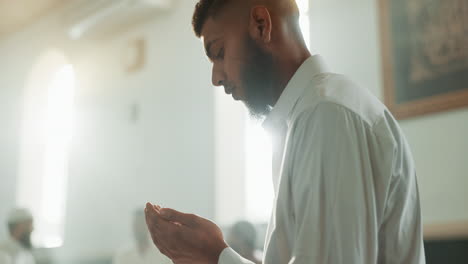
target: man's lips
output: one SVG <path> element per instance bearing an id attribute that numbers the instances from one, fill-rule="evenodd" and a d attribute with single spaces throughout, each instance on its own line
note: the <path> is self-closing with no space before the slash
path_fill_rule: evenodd
<path id="1" fill-rule="evenodd" d="M 237 101 L 240 100 L 240 99 L 236 92 L 236 88 L 227 86 L 223 88 L 225 88 L 225 93 L 231 95 L 232 95 L 233 99 Z"/>
<path id="2" fill-rule="evenodd" d="M 226 87 L 228 86 L 224 87 L 225 89 L 225 93 L 228 94 L 232 94 L 233 92 L 233 88 L 231 87 Z"/>

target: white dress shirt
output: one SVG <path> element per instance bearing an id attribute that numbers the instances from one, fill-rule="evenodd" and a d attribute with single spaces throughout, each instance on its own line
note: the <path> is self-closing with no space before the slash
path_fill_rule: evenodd
<path id="1" fill-rule="evenodd" d="M 275 202 L 267 233 L 264 264 L 306 264 L 342 263 L 351 264 L 390 263 L 425 264 L 422 234 L 420 204 L 414 164 L 408 145 L 397 123 L 384 105 L 366 90 L 358 87 L 343 76 L 327 72 L 319 56 L 313 56 L 306 60 L 293 76 L 264 124 L 264 128 L 273 135 L 273 181 L 275 189 Z M 220 254 L 219 264 L 252 263 L 238 256 L 230 247 Z"/>
<path id="2" fill-rule="evenodd" d="M 17 241 L 12 238 L 8 238 L 10 239 L 4 241 L 0 243 L 0 252 L 6 253 L 9 257 L 9 261 L 10 260 L 12 264 L 35 264 L 35 260 L 33 255 L 32 254 L 31 250 L 29 250 L 25 248 Z"/>
<path id="3" fill-rule="evenodd" d="M 138 250 L 136 246 L 130 246 L 119 251 L 116 255 L 113 260 L 113 264 L 168 264 L 173 263 L 169 259 L 162 254 L 153 246 L 152 246 L 143 253 Z"/>

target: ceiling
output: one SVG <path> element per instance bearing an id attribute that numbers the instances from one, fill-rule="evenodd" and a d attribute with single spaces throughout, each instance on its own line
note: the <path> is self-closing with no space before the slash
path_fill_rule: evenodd
<path id="1" fill-rule="evenodd" d="M 46 14 L 55 8 L 66 2 L 71 0 L 0 0 L 0 38 L 19 30 L 28 25 L 32 23 L 37 19 Z"/>

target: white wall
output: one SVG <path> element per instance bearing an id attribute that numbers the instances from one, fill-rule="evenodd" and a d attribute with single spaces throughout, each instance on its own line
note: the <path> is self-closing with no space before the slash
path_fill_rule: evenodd
<path id="1" fill-rule="evenodd" d="M 4 219 L 6 210 L 14 204 L 15 177 L 18 146 L 18 124 L 22 87 L 36 58 L 51 47 L 57 47 L 65 51 L 75 65 L 79 81 L 76 100 L 76 126 L 70 161 L 65 239 L 65 245 L 59 254 L 63 258 L 79 257 L 84 258 L 109 255 L 117 247 L 129 241 L 131 212 L 137 207 L 143 208 L 147 200 L 211 218 L 215 217 L 214 180 L 214 113 L 213 92 L 210 82 L 210 69 L 201 45 L 192 32 L 190 22 L 195 1 L 179 1 L 176 9 L 113 39 L 102 41 L 73 42 L 67 39 L 60 27 L 60 20 L 53 15 L 0 43 L 0 118 L 5 129 L 0 130 L 1 153 L 0 162 L 1 183 L 0 188 L 0 221 Z M 124 73 L 122 64 L 124 49 L 128 42 L 141 36 L 147 40 L 147 64 L 142 71 L 131 74 Z M 139 120 L 131 122 L 131 109 L 136 103 L 139 108 Z"/>
<path id="2" fill-rule="evenodd" d="M 424 218 L 425 223 L 455 220 L 468 220 L 468 210 L 466 204 L 468 200 L 468 108 L 463 109 L 425 116 L 402 121 L 400 123 L 411 146 L 417 167 Z M 375 95 L 382 99 L 383 92 L 381 68 L 379 33 L 378 1 L 370 0 L 310 0 L 311 14 L 311 47 L 314 52 L 322 54 L 333 71 L 348 75 L 361 86 L 369 88 Z"/>
<path id="3" fill-rule="evenodd" d="M 12 56 L 4 56 L 2 53 L 2 60 L 0 68 L 0 120 L 2 125 L 0 131 L 0 237 L 4 237 L 7 235 L 5 222 L 7 213 L 14 204 L 15 190 L 13 187 L 16 183 L 17 163 L 18 160 L 17 137 L 19 122 L 19 109 L 18 105 L 20 90 L 15 87 L 13 79 L 15 72 L 15 68 L 5 67 L 8 63 L 13 61 Z"/>

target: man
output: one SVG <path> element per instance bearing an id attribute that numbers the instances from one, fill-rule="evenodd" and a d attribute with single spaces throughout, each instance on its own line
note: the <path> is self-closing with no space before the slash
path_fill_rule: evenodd
<path id="1" fill-rule="evenodd" d="M 113 261 L 114 264 L 167 264 L 171 263 L 169 259 L 156 250 L 151 244 L 150 237 L 145 222 L 145 217 L 143 211 L 137 209 L 133 216 L 133 221 L 132 225 L 133 229 L 133 233 L 135 241 L 134 245 L 121 251 L 117 253 Z"/>
<path id="2" fill-rule="evenodd" d="M 213 64 L 212 81 L 215 86 L 224 86 L 226 93 L 245 103 L 254 116 L 267 116 L 263 126 L 273 135 L 273 178 L 276 199 L 266 238 L 264 264 L 328 263 L 425 263 L 422 236 L 420 205 L 414 165 L 408 145 L 397 123 L 387 109 L 366 90 L 358 87 L 343 76 L 330 73 L 319 56 L 311 56 L 304 43 L 298 23 L 298 8 L 293 0 L 201 0 L 196 6 L 193 22 L 196 35 L 202 39 L 208 56 Z M 241 257 L 224 242 L 222 233 L 215 224 L 203 218 L 148 203 L 146 207 L 147 223 L 156 246 L 176 263 L 219 263 L 224 264 L 251 263 Z"/>
<path id="3" fill-rule="evenodd" d="M 7 220 L 8 228 L 10 234 L 10 238 L 0 244 L 0 252 L 6 253 L 12 261 L 13 264 L 34 264 L 35 262 L 32 251 L 31 235 L 33 231 L 33 217 L 29 210 L 22 208 L 18 208 L 12 210 L 9 215 Z"/>
<path id="4" fill-rule="evenodd" d="M 231 227 L 227 236 L 226 240 L 230 247 L 240 255 L 246 259 L 251 261 L 256 264 L 260 264 L 261 260 L 257 256 L 256 245 L 257 237 L 257 233 L 254 225 L 247 221 L 238 221 Z"/>

